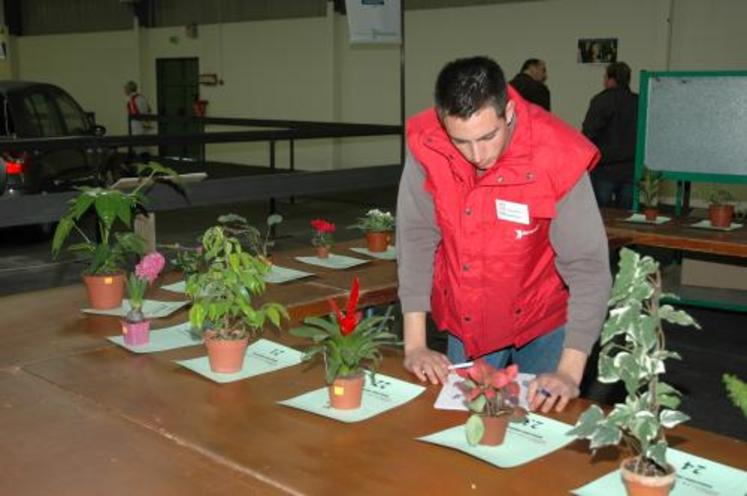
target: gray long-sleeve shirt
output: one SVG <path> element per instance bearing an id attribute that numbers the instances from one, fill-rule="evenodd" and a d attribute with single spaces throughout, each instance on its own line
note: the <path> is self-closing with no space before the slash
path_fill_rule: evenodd
<path id="1" fill-rule="evenodd" d="M 588 175 L 584 174 L 575 186 L 557 205 L 557 214 L 550 225 L 550 242 L 556 254 L 556 265 L 558 272 L 568 287 L 570 295 L 564 347 L 579 350 L 588 354 L 600 334 L 611 290 L 611 277 L 606 233 Z M 399 288 L 399 297 L 403 312 L 429 312 L 434 258 L 441 235 L 435 220 L 433 198 L 424 188 L 425 172 L 412 155 L 408 152 L 400 184 L 397 205 L 397 226 L 396 230 Z"/>

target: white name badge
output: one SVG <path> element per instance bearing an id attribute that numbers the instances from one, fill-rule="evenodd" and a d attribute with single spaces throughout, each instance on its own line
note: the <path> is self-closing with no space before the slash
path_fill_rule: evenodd
<path id="1" fill-rule="evenodd" d="M 517 203 L 504 200 L 496 199 L 496 210 L 498 219 L 509 221 L 526 225 L 530 224 L 529 212 L 528 207 L 526 204 Z"/>

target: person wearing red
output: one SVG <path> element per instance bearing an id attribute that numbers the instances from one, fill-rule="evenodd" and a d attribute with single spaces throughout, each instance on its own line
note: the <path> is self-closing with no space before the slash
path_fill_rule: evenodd
<path id="1" fill-rule="evenodd" d="M 577 397 L 587 358 L 601 330 L 611 286 L 607 240 L 588 174 L 599 159 L 599 151 L 583 135 L 540 107 L 528 103 L 507 83 L 499 64 L 485 56 L 454 60 L 441 70 L 436 83 L 436 106 L 410 118 L 406 129 L 408 150 L 399 190 L 397 236 L 399 295 L 404 316 L 405 367 L 422 381 L 444 382 L 451 364 L 482 357 L 498 368 L 515 362 L 523 372 L 538 374 L 529 387 L 530 408 L 544 411 L 564 409 L 570 399 Z M 426 345 L 426 312 L 430 312 L 437 327 L 449 333 L 447 356 L 430 349 Z"/>

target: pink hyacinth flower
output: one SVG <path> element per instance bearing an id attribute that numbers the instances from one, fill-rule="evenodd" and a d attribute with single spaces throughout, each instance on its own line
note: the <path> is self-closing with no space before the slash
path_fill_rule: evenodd
<path id="1" fill-rule="evenodd" d="M 154 282 L 164 267 L 165 265 L 165 259 L 159 252 L 151 252 L 143 257 L 141 261 L 136 266 L 135 272 L 138 278 L 146 280 L 150 283 Z"/>

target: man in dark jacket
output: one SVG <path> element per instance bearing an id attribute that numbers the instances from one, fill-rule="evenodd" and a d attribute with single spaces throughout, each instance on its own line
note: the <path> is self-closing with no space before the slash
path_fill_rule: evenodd
<path id="1" fill-rule="evenodd" d="M 600 207 L 614 207 L 626 209 L 632 208 L 632 198 L 636 140 L 638 94 L 632 92 L 629 87 L 631 72 L 630 68 L 625 62 L 617 62 L 607 65 L 604 76 L 604 90 L 593 97 L 583 123 L 583 133 L 600 149 L 602 156 L 598 166 L 591 173 L 593 187 Z"/>
<path id="2" fill-rule="evenodd" d="M 540 106 L 550 112 L 550 94 L 549 90 L 545 84 L 547 77 L 547 71 L 545 62 L 536 58 L 532 58 L 525 61 L 521 68 L 520 72 L 509 82 L 513 86 L 525 100 Z"/>

